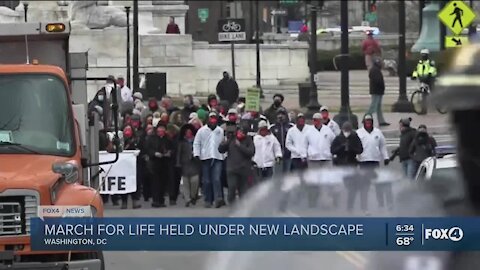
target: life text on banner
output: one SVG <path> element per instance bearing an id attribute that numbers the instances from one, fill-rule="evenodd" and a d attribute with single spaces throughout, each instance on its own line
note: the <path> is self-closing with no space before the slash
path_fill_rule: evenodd
<path id="1" fill-rule="evenodd" d="M 100 189 L 100 194 L 126 194 L 136 192 L 137 188 L 136 181 L 136 161 L 139 151 L 135 150 L 128 150 L 120 153 L 119 160 L 115 163 L 101 166 L 104 171 L 100 175 L 101 182 Z M 110 153 L 103 151 L 99 152 L 99 162 L 108 161 L 114 159 L 114 153 Z"/>

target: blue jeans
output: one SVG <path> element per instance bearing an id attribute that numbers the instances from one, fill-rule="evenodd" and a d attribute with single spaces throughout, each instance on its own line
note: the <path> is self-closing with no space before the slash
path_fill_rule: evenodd
<path id="1" fill-rule="evenodd" d="M 216 201 L 223 200 L 223 196 L 221 178 L 222 167 L 223 161 L 215 159 L 202 160 L 202 183 L 203 193 L 205 197 L 205 203 L 213 203 L 216 199 Z"/>
<path id="2" fill-rule="evenodd" d="M 416 168 L 415 163 L 413 160 L 409 159 L 401 162 L 402 164 L 402 166 L 405 176 L 412 180 L 415 178 L 416 172 Z"/>
<path id="3" fill-rule="evenodd" d="M 371 104 L 368 110 L 367 114 L 371 114 L 372 116 L 375 112 L 377 115 L 377 117 L 380 124 L 386 122 L 383 115 L 382 108 L 382 101 L 383 95 L 371 95 Z"/>
<path id="4" fill-rule="evenodd" d="M 284 158 L 282 163 L 283 165 L 283 173 L 289 173 L 291 171 L 292 167 L 292 159 L 290 158 Z"/>

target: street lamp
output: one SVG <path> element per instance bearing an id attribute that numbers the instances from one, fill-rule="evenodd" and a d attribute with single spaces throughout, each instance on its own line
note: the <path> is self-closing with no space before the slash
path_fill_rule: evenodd
<path id="1" fill-rule="evenodd" d="M 348 9 L 348 1 L 341 1 L 341 60 L 341 108 L 339 113 L 333 118 L 341 127 L 345 121 L 349 121 L 355 129 L 358 128 L 358 119 L 356 115 L 352 114 L 350 106 L 349 93 L 349 44 Z"/>
<path id="2" fill-rule="evenodd" d="M 256 45 L 256 87 L 261 90 L 260 91 L 260 97 L 264 99 L 263 91 L 261 85 L 261 75 L 260 54 L 260 46 L 259 33 L 260 29 L 259 22 L 259 0 L 255 0 L 256 11 L 255 17 L 256 33 L 255 39 Z"/>
<path id="3" fill-rule="evenodd" d="M 126 55 L 126 62 L 127 70 L 126 74 L 127 78 L 127 87 L 131 88 L 130 87 L 131 83 L 130 84 L 131 79 L 131 75 L 130 52 L 130 18 L 129 16 L 131 7 L 129 6 L 125 6 L 126 15 L 127 19 L 127 36 Z"/>
<path id="4" fill-rule="evenodd" d="M 134 92 L 140 91 L 139 90 L 139 85 L 140 81 L 139 74 L 139 34 L 138 30 L 139 26 L 138 18 L 139 16 L 138 11 L 138 0 L 133 0 L 133 86 L 132 88 Z"/>
<path id="5" fill-rule="evenodd" d="M 22 1 L 22 2 L 24 9 L 24 20 L 25 22 L 29 21 L 27 19 L 27 17 L 29 2 L 27 1 Z"/>
<path id="6" fill-rule="evenodd" d="M 317 86 L 315 80 L 317 70 L 316 64 L 317 60 L 317 11 L 318 7 L 312 3 L 311 7 L 311 31 L 309 51 L 310 83 L 310 87 L 309 102 L 307 106 L 308 109 L 307 114 L 308 118 L 312 117 L 316 113 L 318 112 L 321 107 L 318 101 Z"/>
<path id="7" fill-rule="evenodd" d="M 393 105 L 392 110 L 394 112 L 413 112 L 413 104 L 409 101 L 407 97 L 406 84 L 406 57 L 405 26 L 405 1 L 399 1 L 399 7 L 398 5 L 399 13 L 399 46 L 398 55 L 399 63 L 398 67 L 399 85 L 399 94 L 398 101 Z"/>

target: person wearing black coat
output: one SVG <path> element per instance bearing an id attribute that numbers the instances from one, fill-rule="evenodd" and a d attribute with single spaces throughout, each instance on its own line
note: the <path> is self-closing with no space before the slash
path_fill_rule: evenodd
<path id="1" fill-rule="evenodd" d="M 356 132 L 352 131 L 352 126 L 349 122 L 345 122 L 342 127 L 342 131 L 333 141 L 331 145 L 331 152 L 333 156 L 333 164 L 339 166 L 354 166 L 358 164 L 356 156 L 363 152 L 363 147 L 361 141 Z"/>
<path id="2" fill-rule="evenodd" d="M 147 138 L 146 146 L 149 158 L 149 162 L 148 165 L 153 177 L 152 182 L 152 196 L 153 198 L 152 207 L 156 208 L 161 207 L 166 207 L 164 199 L 171 171 L 169 167 L 173 149 L 172 143 L 166 133 L 166 127 L 162 125 L 158 125 L 154 133 Z"/>
<path id="3" fill-rule="evenodd" d="M 179 139 L 177 152 L 176 159 L 176 167 L 181 169 L 181 174 L 183 178 L 183 192 L 186 202 L 185 206 L 188 207 L 191 205 L 195 205 L 197 200 L 200 180 L 201 165 L 201 161 L 193 157 L 193 143 L 196 131 L 195 127 L 190 124 L 185 124 L 181 129 L 179 135 Z"/>
<path id="4" fill-rule="evenodd" d="M 430 136 L 427 132 L 425 125 L 420 125 L 416 136 L 409 149 L 410 156 L 414 163 L 414 170 L 417 171 L 422 161 L 429 157 L 435 156 L 435 151 L 436 143 Z"/>
<path id="5" fill-rule="evenodd" d="M 401 134 L 400 139 L 399 147 L 394 150 L 393 155 L 389 158 L 392 162 L 398 154 L 400 162 L 404 171 L 405 176 L 410 179 L 414 178 L 416 172 L 415 167 L 415 162 L 411 159 L 410 152 L 410 146 L 413 142 L 416 136 L 417 130 L 411 127 L 410 128 L 411 118 L 404 118 L 399 121 L 399 126 Z"/>
<path id="6" fill-rule="evenodd" d="M 372 99 L 370 107 L 366 114 L 374 115 L 372 113 L 377 113 L 378 120 L 380 126 L 386 126 L 391 125 L 385 121 L 382 111 L 382 99 L 385 91 L 385 87 L 384 78 L 381 69 L 382 63 L 380 58 L 376 58 L 373 62 L 374 62 L 372 67 L 369 72 L 369 82 L 371 99 Z"/>
<path id="7" fill-rule="evenodd" d="M 228 203 L 231 204 L 235 201 L 237 190 L 241 198 L 246 193 L 248 186 L 248 179 L 251 174 L 252 162 L 251 160 L 255 153 L 255 149 L 252 138 L 246 134 L 246 131 L 239 128 L 236 132 L 235 136 L 231 137 L 220 144 L 218 149 L 220 153 L 228 153 L 228 156 L 226 160 L 227 164 L 226 170 L 227 170 L 228 193 L 227 198 Z"/>
<path id="8" fill-rule="evenodd" d="M 229 72 L 224 71 L 223 73 L 223 77 L 218 83 L 216 88 L 216 92 L 221 101 L 227 101 L 228 103 L 228 107 L 229 107 L 234 103 L 236 102 L 239 97 L 239 88 L 237 82 L 227 73 Z"/>

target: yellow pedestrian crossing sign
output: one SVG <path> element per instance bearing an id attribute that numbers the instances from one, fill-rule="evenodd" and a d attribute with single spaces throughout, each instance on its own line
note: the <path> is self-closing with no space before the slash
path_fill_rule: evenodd
<path id="1" fill-rule="evenodd" d="M 469 44 L 469 38 L 466 36 L 446 36 L 445 39 L 445 48 L 450 48 L 461 47 L 461 46 Z"/>
<path id="2" fill-rule="evenodd" d="M 462 1 L 450 1 L 438 14 L 439 19 L 456 35 L 458 35 L 473 22 L 476 16 L 475 12 L 466 4 Z"/>

